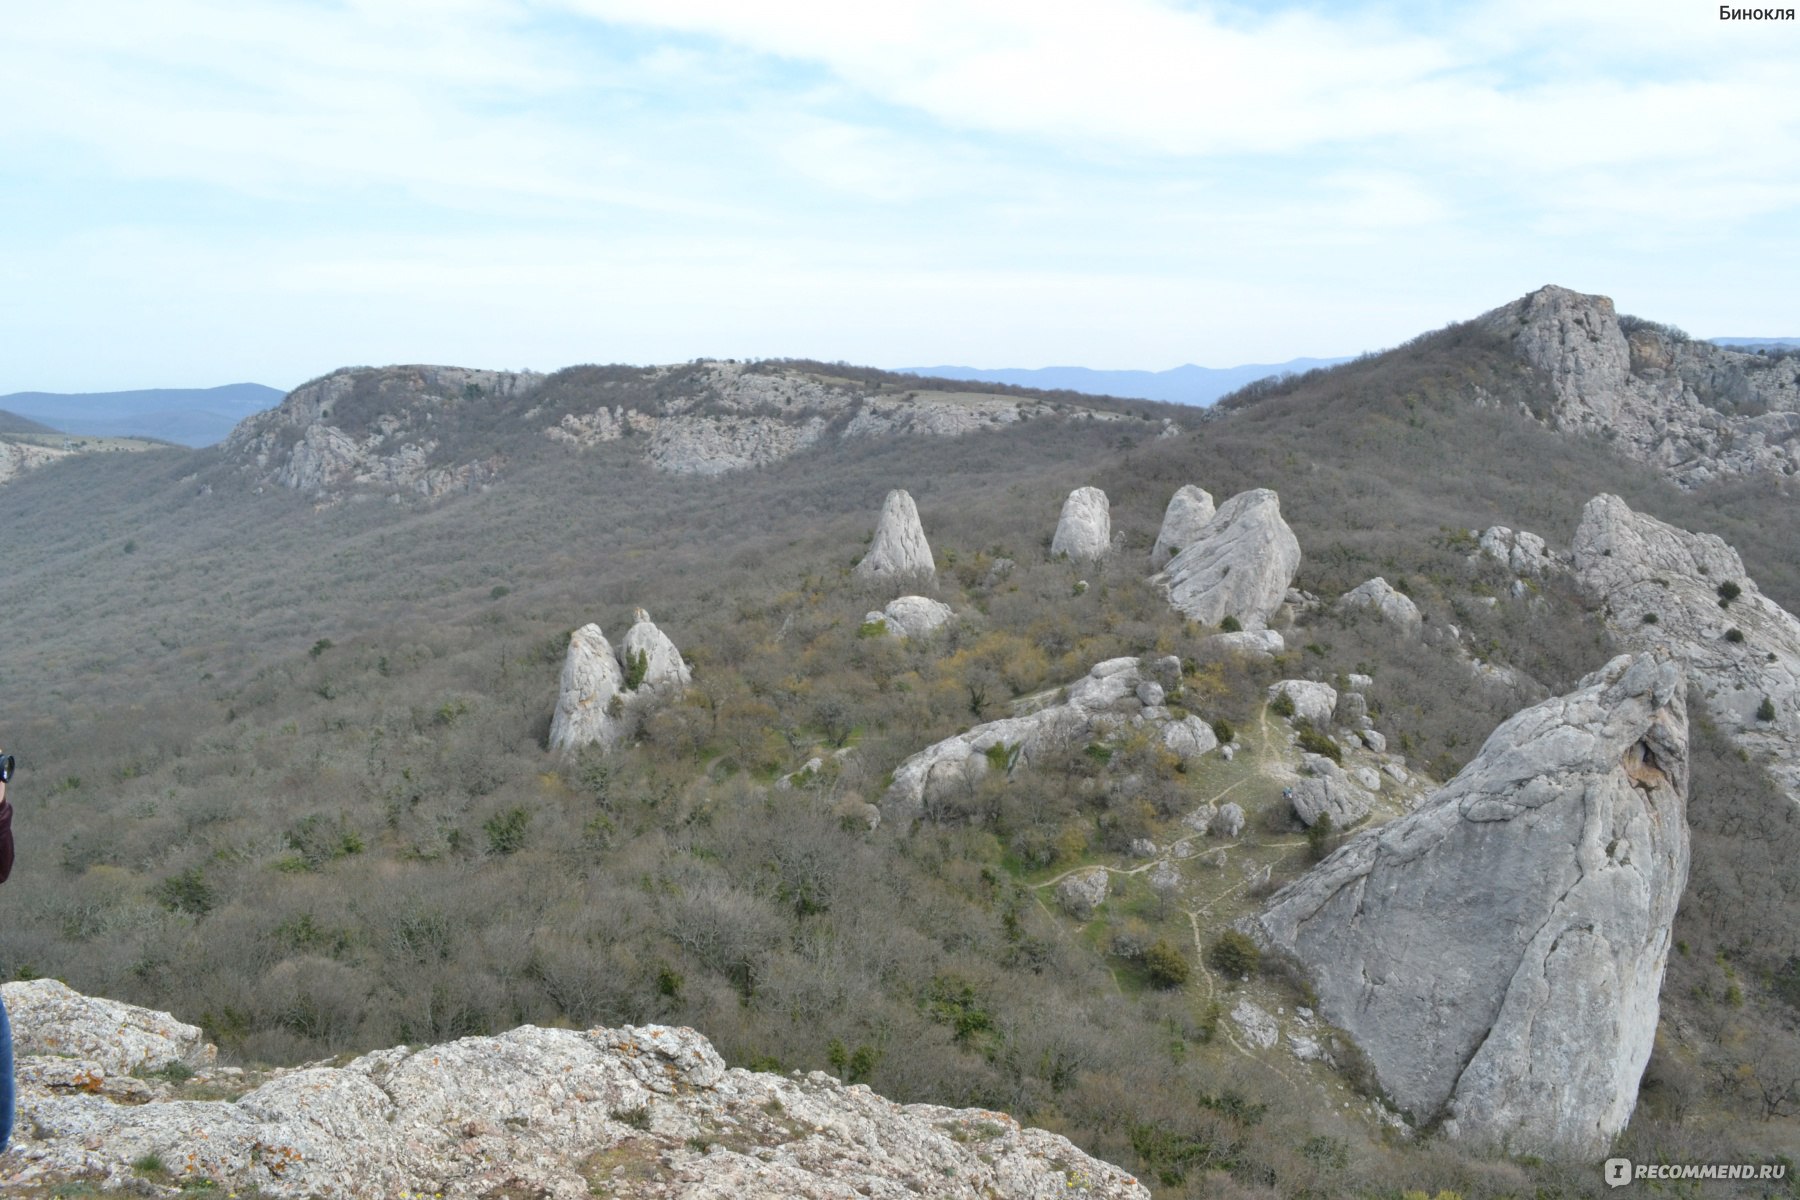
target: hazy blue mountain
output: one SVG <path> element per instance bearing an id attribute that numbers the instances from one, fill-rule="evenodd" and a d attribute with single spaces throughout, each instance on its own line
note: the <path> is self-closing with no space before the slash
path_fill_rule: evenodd
<path id="1" fill-rule="evenodd" d="M 1800 338 L 1774 337 L 1719 337 L 1709 339 L 1713 344 L 1733 349 L 1753 351 L 1760 348 L 1800 348 Z"/>
<path id="2" fill-rule="evenodd" d="M 91 436 L 147 436 L 195 447 L 211 445 L 221 441 L 242 418 L 280 403 L 285 391 L 249 382 L 203 389 L 160 389 L 80 394 L 23 392 L 0 396 L 0 408 L 48 425 L 61 432 Z"/>
<path id="3" fill-rule="evenodd" d="M 940 366 L 899 368 L 906 373 L 950 379 L 999 383 L 1049 390 L 1067 390 L 1088 394 L 1147 399 L 1203 406 L 1255 380 L 1288 373 L 1296 373 L 1349 361 L 1344 358 L 1298 358 L 1276 364 L 1252 364 L 1223 368 L 1209 368 L 1190 364 L 1162 371 L 1124 370 L 1098 370 L 1080 367 L 1051 367 L 1031 369 L 980 369 L 963 366 Z"/>

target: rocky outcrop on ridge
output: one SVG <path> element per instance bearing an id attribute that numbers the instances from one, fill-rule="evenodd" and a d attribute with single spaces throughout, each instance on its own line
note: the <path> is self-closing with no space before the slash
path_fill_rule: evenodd
<path id="1" fill-rule="evenodd" d="M 434 425 L 455 408 L 526 396 L 542 383 L 543 375 L 434 366 L 404 366 L 373 370 L 345 368 L 295 389 L 278 407 L 249 417 L 235 428 L 225 443 L 226 454 L 265 483 L 316 495 L 333 495 L 358 486 L 431 498 L 476 488 L 496 478 L 502 464 L 496 456 L 458 461 L 444 459 Z"/>
<path id="2" fill-rule="evenodd" d="M 1150 724 L 1172 753 L 1204 754 L 1216 746 L 1216 737 L 1203 736 L 1194 726 L 1205 724 L 1193 716 L 1178 721 L 1162 701 L 1177 694 L 1181 684 L 1181 660 L 1171 657 L 1142 659 L 1123 657 L 1100 662 L 1084 677 L 1068 687 L 1065 699 L 1027 714 L 984 723 L 908 757 L 896 769 L 882 805 L 886 819 L 906 824 L 944 804 L 964 797 L 992 770 L 1012 775 L 1052 751 L 1088 743 L 1128 727 Z"/>
<path id="3" fill-rule="evenodd" d="M 0 485 L 9 482 L 24 472 L 70 456 L 74 451 L 0 438 Z"/>
<path id="4" fill-rule="evenodd" d="M 1552 1157 L 1596 1158 L 1628 1121 L 1653 1041 L 1672 921 L 1688 872 L 1686 688 L 1679 665 L 1647 655 L 1620 656 L 1564 695 L 1525 709 L 1498 727 L 1469 765 L 1414 812 L 1357 837 L 1272 899 L 1252 927 L 1265 943 L 1296 955 L 1312 978 L 1324 1016 L 1344 1029 L 1366 1053 L 1385 1092 L 1419 1123 L 1440 1119 L 1447 1134 L 1481 1145 Z"/>
<path id="5" fill-rule="evenodd" d="M 194 1044 L 199 1032 L 161 1013 L 87 997 L 43 981 L 3 989 L 19 1042 L 19 1116 L 12 1151 L 0 1168 L 0 1188 L 49 1188 L 75 1181 L 131 1193 L 173 1194 L 189 1183 L 206 1192 L 331 1200 L 384 1200 L 405 1195 L 467 1200 L 493 1196 L 714 1198 L 727 1196 L 890 1197 L 1149 1199 L 1149 1191 L 1122 1170 L 1086 1155 L 1065 1139 L 992 1111 L 898 1104 L 822 1073 L 777 1075 L 727 1068 L 707 1039 L 690 1029 L 650 1025 L 574 1030 L 522 1026 L 504 1034 L 414 1049 L 402 1046 L 361 1056 L 339 1067 L 322 1064 L 258 1075 L 211 1067 L 212 1048 Z M 200 1070 L 189 1083 L 236 1099 L 180 1099 L 180 1084 L 131 1078 L 128 1069 L 174 1062 Z M 140 1165 L 153 1157 L 163 1165 L 166 1188 L 147 1178 Z M 132 1039 L 129 1052 L 110 1048 L 115 1029 Z"/>
<path id="6" fill-rule="evenodd" d="M 1122 421 L 1149 430 L 1152 423 L 1143 418 L 1099 410 L 1067 409 L 1047 401 L 983 393 L 939 391 L 929 384 L 897 394 L 840 380 L 823 379 L 801 370 L 712 360 L 695 365 L 650 368 L 648 383 L 672 383 L 682 374 L 681 386 L 663 397 L 652 412 L 620 402 L 567 413 L 542 429 L 544 436 L 580 451 L 637 435 L 646 441 L 645 459 L 656 468 L 673 473 L 710 476 L 772 463 L 831 437 L 842 441 L 902 435 L 956 437 L 1042 419 Z"/>
<path id="7" fill-rule="evenodd" d="M 898 597 L 886 605 L 884 609 L 865 614 L 864 625 L 883 624 L 890 635 L 906 638 L 925 637 L 955 618 L 953 610 L 947 605 L 923 596 L 910 595 Z"/>
<path id="8" fill-rule="evenodd" d="M 1381 576 L 1366 581 L 1342 596 L 1339 601 L 1344 607 L 1372 611 L 1403 632 L 1417 633 L 1423 628 L 1423 617 L 1416 605 L 1409 597 L 1395 589 Z"/>
<path id="9" fill-rule="evenodd" d="M 1788 796 L 1800 804 L 1800 620 L 1760 593 L 1735 550 L 1715 535 L 1690 533 L 1630 509 L 1621 498 L 1602 493 L 1586 505 L 1572 545 L 1578 584 L 1600 604 L 1610 631 L 1629 648 L 1667 653 L 1683 666 L 1700 702 L 1735 742 L 1759 758 Z"/>
<path id="10" fill-rule="evenodd" d="M 1189 618 L 1205 625 L 1217 625 L 1229 616 L 1238 620 L 1246 630 L 1261 630 L 1284 601 L 1301 560 L 1299 542 L 1281 516 L 1278 495 L 1270 489 L 1256 489 L 1233 496 L 1196 535 L 1196 540 L 1174 557 L 1152 581 L 1165 588 L 1172 606 Z"/>
<path id="11" fill-rule="evenodd" d="M 1195 485 L 1184 485 L 1175 492 L 1168 505 L 1151 554 L 1152 570 L 1161 570 L 1169 560 L 1193 543 L 1217 511 L 1211 494 Z"/>
<path id="12" fill-rule="evenodd" d="M 1092 487 L 1081 487 L 1072 491 L 1064 503 L 1051 545 L 1052 556 L 1066 554 L 1070 559 L 1090 561 L 1103 558 L 1111 549 L 1110 507 L 1105 491 Z"/>
<path id="13" fill-rule="evenodd" d="M 1692 487 L 1723 475 L 1767 473 L 1791 475 L 1800 469 L 1800 361 L 1736 352 L 1645 323 L 1624 327 L 1610 298 L 1549 286 L 1482 316 L 1479 322 L 1511 341 L 1519 356 L 1546 374 L 1555 400 L 1548 420 L 1557 428 L 1606 436 L 1626 455 L 1657 467 L 1683 487 Z"/>
<path id="14" fill-rule="evenodd" d="M 855 575 L 865 578 L 908 577 L 931 577 L 935 575 L 935 560 L 925 536 L 913 498 L 905 489 L 896 489 L 889 492 L 884 502 L 869 550 L 855 568 Z"/>
<path id="15" fill-rule="evenodd" d="M 617 655 L 597 624 L 590 623 L 573 632 L 562 670 L 549 739 L 551 750 L 568 753 L 593 744 L 609 750 L 625 739 L 649 706 L 683 690 L 691 681 L 691 671 L 670 639 L 651 621 L 648 613 L 639 607 Z"/>

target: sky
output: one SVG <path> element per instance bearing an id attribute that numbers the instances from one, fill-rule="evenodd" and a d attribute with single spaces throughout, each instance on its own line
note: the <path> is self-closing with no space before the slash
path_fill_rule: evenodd
<path id="1" fill-rule="evenodd" d="M 701 357 L 807 357 L 882 366 L 1165 368 L 1356 354 L 1477 314 L 1549 282 L 1613 296 L 1621 309 L 1708 336 L 1800 336 L 1800 21 L 1721 21 L 1717 2 L 1655 0 L 1250 4 L 1125 0 L 892 0 L 884 5 L 742 0 L 71 0 L 0 6 L 0 392 L 207 386 L 249 380 L 286 388 L 343 365 L 421 362 L 542 371 L 582 362 L 667 363 Z"/>

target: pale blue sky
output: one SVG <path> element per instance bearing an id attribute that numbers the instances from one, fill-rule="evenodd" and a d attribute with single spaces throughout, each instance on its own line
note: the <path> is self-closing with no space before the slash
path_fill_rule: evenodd
<path id="1" fill-rule="evenodd" d="M 286 387 L 346 363 L 431 362 L 544 370 L 585 361 L 664 362 L 700 357 L 806 356 L 878 365 L 1165 367 L 1354 354 L 1487 309 L 1549 281 L 1614 296 L 1621 308 L 1709 335 L 1800 335 L 1800 23 L 1721 23 L 1717 3 L 1604 0 L 1302 5 L 966 0 L 866 5 L 705 0 L 72 0 L 0 7 L 0 393 L 261 382 Z"/>

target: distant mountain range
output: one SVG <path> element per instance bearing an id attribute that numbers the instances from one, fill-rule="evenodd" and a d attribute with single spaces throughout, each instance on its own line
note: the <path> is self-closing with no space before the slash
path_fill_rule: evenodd
<path id="1" fill-rule="evenodd" d="M 937 378 L 1007 384 L 1043 390 L 1066 390 L 1087 394 L 1146 399 L 1203 406 L 1256 380 L 1349 362 L 1347 358 L 1296 358 L 1282 363 L 1210 368 L 1190 364 L 1162 371 L 1128 370 L 1098 370 L 1081 367 L 1051 367 L 1031 369 L 981 369 L 963 366 L 899 367 L 902 372 Z"/>
<path id="2" fill-rule="evenodd" d="M 1800 338 L 1782 338 L 1770 337 L 1756 338 L 1734 337 L 1721 337 L 1709 339 L 1713 344 L 1737 350 L 1753 352 L 1760 349 L 1769 349 L 1780 348 L 1787 349 L 1800 348 Z"/>
<path id="3" fill-rule="evenodd" d="M 0 409 L 48 426 L 67 434 L 107 437 L 132 436 L 156 438 L 192 447 L 208 446 L 223 440 L 241 419 L 280 403 L 285 391 L 249 382 L 203 389 L 161 389 L 79 394 L 23 392 L 0 396 Z"/>

